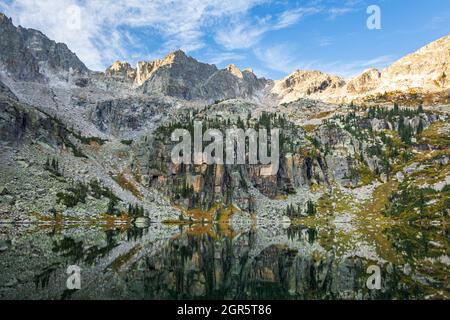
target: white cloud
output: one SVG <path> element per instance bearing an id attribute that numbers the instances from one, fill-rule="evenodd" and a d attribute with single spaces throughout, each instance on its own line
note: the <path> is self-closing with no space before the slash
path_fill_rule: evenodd
<path id="1" fill-rule="evenodd" d="M 236 61 L 244 59 L 245 57 L 244 55 L 232 52 L 218 52 L 210 54 L 206 57 L 206 61 L 209 63 L 217 65 L 221 64 L 225 62 L 235 63 Z"/>
<path id="2" fill-rule="evenodd" d="M 234 1 L 212 0 L 174 0 L 170 1 L 162 0 L 133 0 L 123 1 L 109 0 L 95 1 L 73 0 L 15 0 L 9 4 L 5 3 L 0 5 L 7 15 L 13 18 L 14 23 L 43 31 L 48 36 L 56 41 L 65 43 L 92 69 L 103 69 L 106 62 L 110 62 L 118 57 L 128 57 L 128 45 L 133 44 L 133 37 L 123 32 L 122 28 L 152 28 L 163 39 L 162 50 L 167 51 L 180 48 L 189 51 L 198 49 L 203 47 L 204 28 L 222 19 L 246 13 L 249 9 L 267 0 L 246 0 Z"/>

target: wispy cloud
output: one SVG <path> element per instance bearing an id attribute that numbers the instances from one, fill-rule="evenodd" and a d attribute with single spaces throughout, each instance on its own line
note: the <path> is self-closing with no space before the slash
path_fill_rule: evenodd
<path id="1" fill-rule="evenodd" d="M 296 24 L 303 18 L 308 15 L 316 13 L 320 11 L 319 9 L 312 7 L 307 8 L 299 8 L 287 10 L 274 17 L 269 17 L 261 19 L 254 19 L 257 21 L 249 21 L 249 17 L 243 16 L 230 21 L 230 25 L 218 31 L 215 38 L 217 43 L 230 50 L 235 49 L 252 48 L 260 41 L 265 33 L 271 31 L 284 29 Z"/>
<path id="2" fill-rule="evenodd" d="M 242 22 L 234 24 L 236 25 L 218 31 L 215 37 L 216 42 L 224 47 L 229 50 L 251 48 L 261 40 L 262 36 L 267 30 L 262 26 L 256 26 L 249 23 Z"/>
<path id="3" fill-rule="evenodd" d="M 374 68 L 382 70 L 394 62 L 398 57 L 391 55 L 384 55 L 365 60 L 357 60 L 350 62 L 337 61 L 329 63 L 319 65 L 321 70 L 334 74 L 336 74 L 345 78 L 350 78 L 360 74 L 365 70 L 369 68 Z"/>
<path id="4" fill-rule="evenodd" d="M 325 47 L 329 46 L 333 44 L 333 39 L 330 37 L 322 37 L 318 39 L 318 45 L 321 47 Z"/>
<path id="5" fill-rule="evenodd" d="M 292 72 L 297 69 L 309 69 L 314 65 L 315 61 L 303 62 L 297 51 L 292 48 L 286 44 L 279 44 L 266 48 L 256 48 L 254 51 L 255 56 L 263 63 L 265 67 L 269 69 L 287 74 Z"/>
<path id="6" fill-rule="evenodd" d="M 350 7 L 343 7 L 341 8 L 332 8 L 328 9 L 329 18 L 333 20 L 334 19 L 335 19 L 339 16 L 347 14 L 348 13 L 353 12 L 357 9 Z"/>
<path id="7" fill-rule="evenodd" d="M 355 60 L 350 62 L 338 61 L 325 62 L 318 60 L 306 60 L 302 58 L 298 51 L 286 44 L 282 44 L 266 48 L 259 48 L 254 50 L 255 56 L 264 64 L 266 68 L 286 74 L 289 74 L 298 69 L 307 70 L 319 70 L 328 73 L 338 75 L 345 78 L 350 78 L 359 74 L 369 68 L 376 68 L 381 70 L 393 63 L 397 57 L 392 55 L 384 55 L 365 60 Z"/>
<path id="8" fill-rule="evenodd" d="M 225 62 L 235 63 L 237 61 L 241 60 L 245 58 L 245 55 L 232 52 L 214 52 L 216 53 L 211 53 L 207 54 L 206 59 L 207 62 L 212 64 L 219 65 Z"/>
<path id="9" fill-rule="evenodd" d="M 443 12 L 438 15 L 433 17 L 429 23 L 425 25 L 425 28 L 432 30 L 436 30 L 441 29 L 448 27 L 450 20 L 450 11 L 446 11 L 448 12 Z"/>
<path id="10" fill-rule="evenodd" d="M 308 15 L 313 14 L 320 12 L 319 8 L 312 7 L 308 7 L 306 8 L 299 8 L 285 11 L 280 14 L 276 22 L 273 27 L 273 29 L 282 29 L 298 23 L 302 18 Z"/>

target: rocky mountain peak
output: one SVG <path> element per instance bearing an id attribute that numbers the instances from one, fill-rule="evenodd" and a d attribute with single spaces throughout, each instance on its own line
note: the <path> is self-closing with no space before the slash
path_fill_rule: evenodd
<path id="1" fill-rule="evenodd" d="M 179 49 L 170 53 L 163 59 L 162 58 L 163 63 L 162 64 L 184 63 L 185 63 L 190 60 L 196 60 L 186 55 L 185 52 Z"/>
<path id="2" fill-rule="evenodd" d="M 4 13 L 0 12 L 0 23 L 3 23 L 5 21 L 9 21 L 10 24 L 12 24 L 12 19 L 6 16 Z"/>
<path id="3" fill-rule="evenodd" d="M 381 74 L 379 70 L 375 68 L 369 68 L 364 71 L 361 75 L 357 76 L 350 80 L 347 84 L 347 92 L 354 94 L 359 94 L 371 91 L 375 89 L 379 85 Z"/>
<path id="4" fill-rule="evenodd" d="M 78 58 L 75 53 L 71 52 L 65 44 L 61 43 L 57 43 L 45 36 L 42 32 L 32 29 L 14 26 L 11 19 L 0 13 L 0 68 L 13 78 L 18 80 L 39 81 L 45 80 L 49 74 L 65 72 L 88 73 L 88 69 Z"/>
<path id="5" fill-rule="evenodd" d="M 233 75 L 237 77 L 242 79 L 243 77 L 243 75 L 241 71 L 237 66 L 233 64 L 230 64 L 224 69 L 229 72 Z"/>
<path id="6" fill-rule="evenodd" d="M 136 76 L 136 70 L 132 68 L 130 64 L 128 62 L 116 61 L 110 66 L 110 67 L 106 69 L 105 74 L 106 76 L 118 79 L 134 81 Z"/>
<path id="7" fill-rule="evenodd" d="M 123 62 L 118 60 L 114 62 L 107 70 L 115 71 L 126 70 L 132 69 L 130 64 L 127 62 Z"/>
<path id="8" fill-rule="evenodd" d="M 178 65 L 180 69 L 189 64 L 194 64 L 199 62 L 191 57 L 187 56 L 182 50 L 177 50 L 170 53 L 161 59 L 157 59 L 152 61 L 139 61 L 134 70 L 128 63 L 119 61 L 112 65 L 108 70 L 112 71 L 121 78 L 125 78 L 133 82 L 137 87 L 141 86 L 155 74 L 161 68 L 173 68 L 173 65 Z M 109 70 L 113 68 L 118 70 Z"/>
<path id="9" fill-rule="evenodd" d="M 345 85 L 345 81 L 341 78 L 337 76 L 326 74 L 320 71 L 314 70 L 296 70 L 295 72 L 281 80 L 276 81 L 272 89 L 272 93 L 281 97 L 282 102 L 286 102 L 295 100 L 306 97 L 316 97 L 323 94 L 330 94 Z"/>

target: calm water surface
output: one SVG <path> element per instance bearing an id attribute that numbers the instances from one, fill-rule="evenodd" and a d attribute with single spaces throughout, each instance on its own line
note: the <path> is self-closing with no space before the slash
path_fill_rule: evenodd
<path id="1" fill-rule="evenodd" d="M 276 227 L 255 227 L 237 233 L 226 225 L 175 225 L 153 224 L 144 229 L 132 228 L 107 229 L 102 227 L 59 225 L 0 225 L 0 299 L 240 299 L 381 299 L 446 298 L 450 297 L 449 278 L 449 238 L 448 229 L 441 227 L 393 226 L 380 232 L 375 240 L 362 238 L 354 241 L 345 238 L 345 233 L 334 233 L 325 228 L 310 228 L 304 226 Z M 67 267 L 75 264 L 81 268 L 81 290 L 70 290 L 66 288 Z M 366 270 L 372 265 L 380 266 L 381 290 L 369 290 L 366 285 L 369 275 Z"/>

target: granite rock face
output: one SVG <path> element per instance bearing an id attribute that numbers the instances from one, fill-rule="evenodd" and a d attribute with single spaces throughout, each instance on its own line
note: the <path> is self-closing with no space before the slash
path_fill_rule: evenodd
<path id="1" fill-rule="evenodd" d="M 159 190 L 169 197 L 176 205 L 186 209 L 190 209 L 198 207 L 208 210 L 218 204 L 233 205 L 241 210 L 250 212 L 254 210 L 255 197 L 254 190 L 271 199 L 293 193 L 296 188 L 307 187 L 313 183 L 328 185 L 328 177 L 326 164 L 322 155 L 296 152 L 290 152 L 286 148 L 292 146 L 293 150 L 301 147 L 306 148 L 311 147 L 302 130 L 287 123 L 283 125 L 282 134 L 288 142 L 282 145 L 286 147 L 279 154 L 279 169 L 270 173 L 267 166 L 260 164 L 206 164 L 176 164 L 172 162 L 171 152 L 177 142 L 170 141 L 170 133 L 172 128 L 185 126 L 189 127 L 193 120 L 187 110 L 182 117 L 171 116 L 166 122 L 162 122 L 152 136 L 144 136 L 133 144 L 133 165 L 134 173 L 140 175 L 144 184 L 148 187 Z M 249 117 L 256 105 L 248 104 L 228 103 L 224 102 L 210 106 L 196 115 L 196 121 L 202 121 L 206 126 L 210 125 L 225 133 L 228 124 L 227 120 L 221 121 L 222 116 L 231 121 L 231 125 L 235 125 L 236 118 L 240 119 Z M 245 129 L 256 127 L 264 122 L 258 116 L 249 120 Z M 280 125 L 275 118 L 271 125 Z M 205 142 L 204 147 L 209 144 Z"/>
<path id="2" fill-rule="evenodd" d="M 206 97 L 212 97 L 208 99 L 221 100 L 235 98 L 251 99 L 258 96 L 267 84 L 268 82 L 264 79 L 260 79 L 250 70 L 240 70 L 234 65 L 228 65 L 225 69 L 216 71 L 203 85 L 206 93 Z"/>
<path id="3" fill-rule="evenodd" d="M 153 72 L 148 80 L 143 84 L 142 89 L 145 94 L 150 94 L 161 93 L 165 95 L 182 98 L 188 100 L 202 97 L 202 93 L 200 84 L 208 78 L 217 70 L 215 66 L 198 62 L 194 59 L 185 55 L 181 50 L 172 53 L 167 56 L 159 67 Z"/>
<path id="4" fill-rule="evenodd" d="M 154 97 L 129 97 L 131 98 L 114 99 L 110 99 L 98 102 L 90 113 L 89 118 L 96 127 L 101 131 L 110 134 L 119 136 L 128 132 L 139 131 L 145 128 L 148 129 L 157 125 L 157 121 L 163 117 L 172 106 L 170 102 Z"/>

